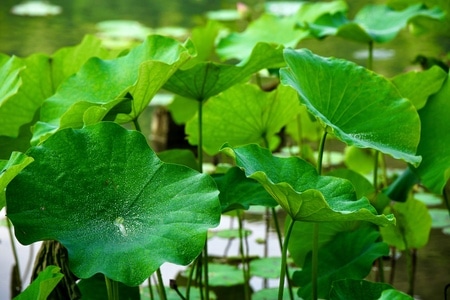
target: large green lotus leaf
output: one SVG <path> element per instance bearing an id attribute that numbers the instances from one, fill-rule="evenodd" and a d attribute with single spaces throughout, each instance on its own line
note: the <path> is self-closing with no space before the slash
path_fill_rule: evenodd
<path id="1" fill-rule="evenodd" d="M 46 267 L 30 285 L 20 294 L 13 300 L 27 300 L 31 299 L 42 300 L 46 300 L 50 294 L 64 276 L 60 271 L 60 267 L 50 265 Z"/>
<path id="2" fill-rule="evenodd" d="M 392 216 L 378 215 L 365 196 L 357 201 L 353 186 L 348 180 L 329 176 L 319 176 L 314 167 L 305 161 L 297 157 L 282 158 L 274 156 L 266 149 L 254 144 L 244 146 L 235 148 L 225 147 L 224 151 L 235 158 L 237 165 L 244 169 L 246 176 L 257 180 L 285 210 L 293 220 L 315 222 L 364 220 L 383 226 L 396 223 Z"/>
<path id="3" fill-rule="evenodd" d="M 391 285 L 385 283 L 377 282 L 372 282 L 365 280 L 345 279 L 333 281 L 329 297 L 330 300 L 360 299 L 385 299 L 408 300 L 413 299 L 412 297 L 394 289 Z M 394 291 L 389 295 L 393 298 L 384 298 L 383 293 L 389 290 Z"/>
<path id="4" fill-rule="evenodd" d="M 348 39 L 359 42 L 367 43 L 372 42 L 383 43 L 388 42 L 395 38 L 401 29 L 405 28 L 407 24 L 417 17 L 426 17 L 434 19 L 442 19 L 444 15 L 443 11 L 437 7 L 430 9 L 419 3 L 419 4 L 412 5 L 401 11 L 397 11 L 386 5 L 366 5 L 357 13 L 353 21 L 348 20 L 345 15 L 341 13 L 334 14 L 330 13 L 316 20 L 318 21 L 309 23 L 308 26 L 312 33 L 318 37 L 323 37 L 329 35 L 336 35 Z"/>
<path id="5" fill-rule="evenodd" d="M 409 198 L 406 202 L 396 202 L 385 210 L 386 213 L 391 213 L 395 215 L 397 222 L 397 226 L 392 226 L 388 228 L 379 228 L 384 241 L 402 251 L 408 249 L 416 249 L 424 247 L 427 244 L 432 224 L 432 219 L 425 204 L 422 202 L 413 198 Z"/>
<path id="6" fill-rule="evenodd" d="M 300 22 L 312 22 L 323 14 L 327 13 L 347 10 L 347 4 L 343 1 L 330 1 L 332 2 L 309 3 L 301 3 L 300 9 L 294 14 L 287 17 L 279 17 L 268 13 L 263 14 L 256 20 L 251 23 L 245 31 L 240 33 L 234 32 L 219 41 L 217 48 L 217 53 L 223 59 L 232 59 L 230 58 L 244 59 L 248 57 L 252 48 L 259 42 L 263 42 L 282 45 L 286 47 L 295 47 L 301 40 L 306 38 L 310 35 L 308 30 L 295 26 Z"/>
<path id="7" fill-rule="evenodd" d="M 9 161 L 0 161 L 0 211 L 4 207 L 6 203 L 5 194 L 5 190 L 7 186 L 19 172 L 32 162 L 34 159 L 22 153 L 16 152 L 12 152 Z"/>
<path id="8" fill-rule="evenodd" d="M 320 57 L 305 49 L 297 50 L 285 49 L 285 59 L 288 66 L 280 71 L 282 83 L 294 87 L 299 94 L 301 102 L 307 106 L 310 112 L 324 124 L 335 136 L 349 145 L 354 145 L 361 148 L 372 148 L 417 166 L 420 162 L 421 158 L 415 155 L 420 136 L 420 122 L 418 114 L 411 102 L 401 97 L 393 84 L 385 78 L 346 60 Z"/>
<path id="9" fill-rule="evenodd" d="M 425 107 L 421 109 L 419 113 L 422 125 L 420 143 L 418 147 L 418 154 L 422 155 L 423 159 L 422 163 L 416 170 L 423 184 L 432 191 L 437 194 L 441 194 L 446 183 L 450 176 L 450 121 L 449 123 L 450 101 L 448 101 L 450 94 L 450 80 L 447 78 L 440 91 L 429 99 Z"/>
<path id="10" fill-rule="evenodd" d="M 334 281 L 342 279 L 355 279 L 360 280 L 365 278 L 371 270 L 372 266 L 374 260 L 389 253 L 389 248 L 387 244 L 377 241 L 380 237 L 377 229 L 371 226 L 365 226 L 354 231 L 338 233 L 333 240 L 319 249 L 318 254 L 319 259 L 318 268 L 318 297 L 323 299 L 328 298 L 330 290 Z M 311 259 L 311 255 L 309 255 L 304 266 L 301 271 L 294 272 L 293 277 L 293 282 L 300 287 L 297 294 L 305 300 L 311 299 L 312 289 L 311 272 L 312 268 Z"/>
<path id="11" fill-rule="evenodd" d="M 249 209 L 250 206 L 255 205 L 259 205 L 269 207 L 273 207 L 277 206 L 277 203 L 257 181 L 246 177 L 243 171 L 236 167 L 232 167 L 224 174 L 212 175 L 217 185 L 220 192 L 219 197 L 222 208 L 222 212 L 224 212 L 236 209 Z"/>
<path id="12" fill-rule="evenodd" d="M 240 145 L 251 143 L 270 144 L 275 135 L 293 118 L 297 115 L 299 108 L 298 98 L 294 90 L 281 85 L 275 90 L 271 92 L 262 91 L 258 86 L 249 84 L 243 85 L 236 85 L 206 102 L 203 107 L 203 148 L 205 152 L 211 155 L 216 154 L 220 149 L 223 144 L 227 142 L 233 145 Z M 189 143 L 193 145 L 198 144 L 198 115 L 187 122 L 186 127 Z"/>
<path id="13" fill-rule="evenodd" d="M 391 80 L 398 89 L 400 93 L 403 97 L 408 98 L 413 103 L 417 110 L 421 109 L 425 106 L 426 102 L 430 96 L 436 93 L 441 89 L 442 85 L 447 77 L 447 73 L 437 66 L 433 66 L 433 67 L 425 71 L 420 72 L 416 71 L 401 74 L 391 79 Z"/>
<path id="14" fill-rule="evenodd" d="M 285 65 L 282 55 L 282 51 L 283 47 L 276 45 L 272 45 L 265 43 L 258 43 L 254 48 L 249 58 L 238 65 L 233 65 L 210 62 L 201 62 L 188 69 L 179 69 L 167 82 L 164 86 L 165 89 L 182 96 L 200 101 L 206 100 L 238 83 L 242 82 L 255 72 L 265 68 L 278 68 Z"/>
<path id="15" fill-rule="evenodd" d="M 102 120 L 112 108 L 124 101 L 129 101 L 130 96 L 133 100 L 131 105 L 132 111 L 126 115 L 119 115 L 118 120 L 124 122 L 136 118 L 148 104 L 152 98 L 176 69 L 190 57 L 193 51 L 189 42 L 184 46 L 172 39 L 160 36 L 149 36 L 144 42 L 131 50 L 126 55 L 110 60 L 105 60 L 95 57 L 88 60 L 76 75 L 69 78 L 61 84 L 56 93 L 45 101 L 41 110 L 41 121 L 37 123 L 34 131 L 33 144 L 43 140 L 57 130 L 69 127 L 80 127 L 84 125 L 84 120 L 89 120 L 89 124 Z"/>
<path id="16" fill-rule="evenodd" d="M 80 278 L 88 278 L 97 273 L 102 273 L 110 278 L 132 286 L 140 284 L 165 261 L 185 265 L 192 261 L 201 251 L 205 243 L 207 229 L 218 224 L 220 216 L 220 207 L 217 188 L 212 178 L 184 166 L 163 163 L 148 146 L 145 137 L 136 131 L 128 131 L 115 123 L 102 122 L 82 129 L 65 129 L 56 133 L 39 146 L 30 148 L 28 154 L 36 160 L 17 175 L 7 188 L 7 214 L 15 226 L 16 236 L 21 243 L 28 244 L 41 240 L 57 240 L 68 249 L 71 270 Z"/>

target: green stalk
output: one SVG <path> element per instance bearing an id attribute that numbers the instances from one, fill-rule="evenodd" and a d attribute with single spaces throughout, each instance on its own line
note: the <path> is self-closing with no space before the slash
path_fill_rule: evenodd
<path id="1" fill-rule="evenodd" d="M 197 156 L 198 154 L 198 171 L 203 174 L 203 99 L 198 99 L 198 137 Z M 206 299 L 209 299 L 209 280 L 208 275 L 209 277 L 208 268 L 208 252 L 207 239 L 205 242 L 204 249 L 202 253 L 204 261 L 203 266 L 204 270 L 205 286 L 205 295 Z M 201 296 L 203 294 L 200 292 Z"/>
<path id="2" fill-rule="evenodd" d="M 198 163 L 198 171 L 203 174 L 203 138 L 202 134 L 203 130 L 202 122 L 203 108 L 203 101 L 199 101 L 198 110 L 198 143 L 197 147 Z"/>
<path id="3" fill-rule="evenodd" d="M 167 300 L 167 297 L 161 272 L 160 268 L 158 268 L 156 272 L 157 274 L 157 276 L 159 288 L 160 299 L 163 300 Z"/>
<path id="4" fill-rule="evenodd" d="M 312 259 L 312 300 L 318 300 L 318 286 L 317 282 L 318 278 L 318 251 L 319 245 L 318 247 L 319 233 L 319 224 L 315 222 L 314 227 L 313 236 Z M 318 160 L 317 169 L 318 175 L 322 175 L 322 166 L 323 158 L 325 143 L 327 135 L 327 126 L 324 131 L 323 135 L 320 141 L 318 152 Z"/>
<path id="5" fill-rule="evenodd" d="M 306 156 L 304 152 L 305 151 L 302 143 L 302 128 L 300 114 L 298 114 L 296 118 L 297 127 L 298 135 L 298 144 L 297 144 L 299 148 L 298 156 L 303 158 L 307 157 Z"/>
<path id="6" fill-rule="evenodd" d="M 141 128 L 138 121 L 138 117 L 137 116 L 134 120 L 133 118 L 133 123 L 136 131 L 141 132 L 142 132 L 141 129 Z"/>
<path id="7" fill-rule="evenodd" d="M 244 251 L 244 242 L 243 229 L 244 231 L 243 224 L 242 215 L 240 211 L 236 214 L 238 215 L 239 235 L 239 250 L 241 257 L 242 268 L 243 272 L 244 282 L 244 292 L 245 298 L 243 299 L 250 300 L 250 296 L 249 283 L 250 277 L 249 262 L 247 258 L 248 258 L 245 252 Z"/>
<path id="8" fill-rule="evenodd" d="M 14 287 L 18 289 L 18 292 L 22 291 L 22 282 L 19 265 L 19 261 L 17 251 L 15 244 L 15 239 L 13 233 L 12 227 L 9 219 L 8 218 L 6 224 L 7 222 L 8 231 L 11 243 L 11 246 L 15 263 L 14 267 L 16 270 L 16 274 L 17 274 L 15 282 L 18 285 Z"/>
<path id="9" fill-rule="evenodd" d="M 327 135 L 327 127 L 326 127 L 323 135 L 320 141 L 318 152 L 318 160 L 317 169 L 318 175 L 321 175 L 322 173 L 322 164 L 324 151 L 325 143 Z"/>
<path id="10" fill-rule="evenodd" d="M 190 290 L 193 276 L 195 268 L 196 268 L 199 257 L 198 256 L 194 262 L 193 262 L 190 270 L 189 275 L 187 279 L 186 290 L 186 299 L 189 300 L 190 298 Z"/>
<path id="11" fill-rule="evenodd" d="M 281 231 L 276 213 L 275 208 L 272 207 L 272 213 L 275 227 L 277 235 L 280 248 L 281 252 L 283 251 L 283 244 L 281 236 L 282 236 Z M 290 297 L 291 300 L 294 298 L 293 293 L 292 284 L 290 280 L 289 279 L 288 267 L 286 263 L 285 268 L 285 272 L 287 275 L 288 279 L 287 283 Z"/>
<path id="12" fill-rule="evenodd" d="M 105 280 L 108 298 L 108 300 L 119 300 L 119 286 L 117 281 L 111 279 L 106 276 L 105 275 Z"/>
<path id="13" fill-rule="evenodd" d="M 209 294 L 209 277 L 208 258 L 208 244 L 206 240 L 204 247 L 203 253 L 204 257 L 204 265 L 203 263 L 204 271 L 204 275 L 205 281 L 204 279 L 205 289 L 205 295 L 207 300 L 210 299 Z"/>
<path id="14" fill-rule="evenodd" d="M 370 41 L 368 44 L 368 54 L 367 69 L 372 70 L 373 70 L 373 41 Z"/>
<path id="15" fill-rule="evenodd" d="M 284 242 L 282 249 L 282 257 L 280 273 L 280 278 L 278 294 L 278 300 L 282 300 L 283 298 L 285 276 L 289 276 L 287 272 L 287 254 L 288 244 L 295 220 L 291 219 L 289 220 L 291 220 L 288 226 Z M 289 283 L 289 279 L 288 277 L 288 281 Z"/>
<path id="16" fill-rule="evenodd" d="M 151 277 L 149 277 L 147 281 L 148 282 L 149 294 L 150 300 L 154 300 L 155 299 L 154 296 L 153 290 L 151 282 Z"/>

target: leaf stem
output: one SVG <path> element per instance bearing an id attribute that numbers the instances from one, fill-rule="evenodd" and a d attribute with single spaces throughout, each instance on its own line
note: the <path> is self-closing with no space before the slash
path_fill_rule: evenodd
<path id="1" fill-rule="evenodd" d="M 159 267 L 156 271 L 158 281 L 159 289 L 160 299 L 163 300 L 167 300 L 167 296 L 166 293 L 162 276 L 160 268 Z"/>
<path id="2" fill-rule="evenodd" d="M 203 135 L 202 137 L 203 129 L 203 120 L 202 122 L 203 114 L 203 101 L 198 101 L 198 143 L 197 147 L 198 165 L 198 171 L 203 174 Z"/>
<path id="3" fill-rule="evenodd" d="M 370 41 L 368 44 L 368 54 L 367 69 L 372 70 L 373 70 L 373 41 Z"/>
<path id="4" fill-rule="evenodd" d="M 155 299 L 154 297 L 153 290 L 151 282 L 151 275 L 150 278 L 149 276 L 147 280 L 148 284 L 149 294 L 150 300 L 154 300 Z"/>
<path id="5" fill-rule="evenodd" d="M 22 289 L 22 282 L 19 265 L 19 261 L 16 247 L 15 243 L 15 239 L 13 233 L 12 226 L 10 221 L 7 217 L 6 221 L 8 229 L 9 236 L 10 238 L 12 251 L 15 263 L 14 267 L 16 270 L 18 283 L 17 281 L 14 287 L 16 290 L 17 288 L 17 293 L 20 293 Z"/>
<path id="6" fill-rule="evenodd" d="M 140 125 L 138 121 L 138 117 L 137 117 L 133 119 L 133 123 L 136 131 L 141 132 L 142 132 L 141 129 Z"/>
<path id="7" fill-rule="evenodd" d="M 243 272 L 244 282 L 244 292 L 245 298 L 243 299 L 250 300 L 250 295 L 249 285 L 250 275 L 250 271 L 248 257 L 244 251 L 244 235 L 243 233 L 244 231 L 242 213 L 243 212 L 239 211 L 237 213 L 238 218 L 239 230 L 239 250 L 241 257 L 242 268 Z"/>
<path id="8" fill-rule="evenodd" d="M 206 299 L 208 300 L 210 299 L 209 294 L 210 294 L 209 287 L 209 276 L 208 257 L 208 242 L 206 239 L 203 251 L 204 261 L 203 268 L 204 266 L 204 276 L 205 280 L 204 281 L 205 287 L 205 291 Z"/>
<path id="9" fill-rule="evenodd" d="M 319 227 L 319 223 L 315 222 L 317 223 L 314 223 L 313 236 L 313 240 L 312 261 L 312 298 L 313 300 L 317 300 L 318 298 L 318 253 Z"/>
<path id="10" fill-rule="evenodd" d="M 119 300 L 119 287 L 118 282 L 109 278 L 105 275 L 105 280 L 108 298 L 108 300 Z"/>
<path id="11" fill-rule="evenodd" d="M 276 211 L 274 207 L 271 208 L 272 212 L 273 218 L 274 223 L 278 238 L 280 249 L 282 253 L 283 251 L 283 247 L 282 236 L 280 227 L 277 216 Z M 288 282 L 287 280 L 288 285 L 289 295 L 290 295 L 290 299 L 293 299 L 292 283 L 291 282 L 289 279 L 289 275 L 287 275 L 288 277 Z M 285 268 L 285 270 L 286 274 L 290 274 L 288 272 L 288 267 L 286 263 Z"/>
<path id="12" fill-rule="evenodd" d="M 312 281 L 312 299 L 314 300 L 318 299 L 318 286 L 317 282 L 318 278 L 318 252 L 319 248 L 318 244 L 319 238 L 319 223 L 314 223 L 312 253 L 312 271 L 311 275 Z M 323 157 L 325 146 L 326 139 L 327 135 L 327 127 L 325 127 L 324 132 L 320 141 L 318 152 L 318 159 L 317 170 L 319 177 L 322 173 L 322 169 Z"/>
<path id="13" fill-rule="evenodd" d="M 327 127 L 326 127 L 320 141 L 318 152 L 318 160 L 317 169 L 318 175 L 321 175 L 322 173 L 322 164 L 324 151 L 325 143 L 327 135 Z"/>
<path id="14" fill-rule="evenodd" d="M 282 300 L 283 298 L 285 277 L 287 276 L 289 282 L 289 275 L 287 271 L 287 253 L 288 245 L 291 234 L 295 221 L 295 220 L 289 218 L 290 222 L 289 222 L 287 231 L 285 237 L 284 243 L 282 249 L 282 257 L 281 255 L 282 260 L 281 262 L 280 277 L 278 293 L 278 300 Z"/>

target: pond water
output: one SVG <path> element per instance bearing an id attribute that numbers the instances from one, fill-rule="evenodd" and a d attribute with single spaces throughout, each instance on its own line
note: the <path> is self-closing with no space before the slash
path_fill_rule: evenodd
<path id="1" fill-rule="evenodd" d="M 61 47 L 78 44 L 85 34 L 98 34 L 98 22 L 110 20 L 135 20 L 150 28 L 167 27 L 184 27 L 191 28 L 204 22 L 206 11 L 235 8 L 237 1 L 225 0 L 172 0 L 168 1 L 150 0 L 95 0 L 95 7 L 92 0 L 51 0 L 50 2 L 61 7 L 63 12 L 59 15 L 44 17 L 31 17 L 15 16 L 10 13 L 11 8 L 20 2 L 16 0 L 1 0 L 0 5 L 0 52 L 10 55 L 27 56 L 35 52 L 52 53 Z M 419 54 L 430 56 L 438 56 L 450 50 L 449 41 L 429 35 L 414 37 L 404 30 L 393 42 L 375 46 L 375 71 L 388 76 L 393 76 L 411 67 L 412 60 Z M 450 283 L 450 237 L 442 234 L 440 230 L 433 230 L 429 244 L 424 248 L 419 250 L 418 270 L 416 290 L 421 299 L 442 299 L 445 284 Z M 300 46 L 309 48 L 320 55 L 346 58 L 365 65 L 367 46 L 335 38 L 328 38 L 323 41 L 310 40 L 301 42 Z M 12 262 L 8 235 L 4 226 L 0 226 L 0 300 L 9 299 L 9 285 L 10 267 Z M 264 222 L 261 220 L 247 224 L 254 233 L 251 238 L 252 255 L 262 255 L 261 245 L 256 242 L 264 234 Z M 404 263 L 400 258 L 398 275 L 395 284 L 405 291 L 407 280 Z M 222 255 L 224 246 L 224 240 L 212 239 L 211 254 Z M 384 3 L 384 1 L 349 1 L 352 14 L 363 5 L 369 3 Z M 275 236 L 271 236 L 271 244 L 270 255 L 279 255 L 279 248 Z M 162 269 L 171 277 L 180 269 L 175 266 L 167 265 Z M 20 254 L 24 265 L 28 258 L 30 247 L 21 247 Z M 254 7 L 261 5 L 263 1 L 242 1 Z M 226 227 L 229 221 L 225 218 L 221 226 Z M 34 251 L 39 249 L 35 246 Z"/>
<path id="2" fill-rule="evenodd" d="M 21 2 L 16 0 L 1 0 L 0 5 L 0 52 L 10 55 L 26 56 L 36 52 L 51 54 L 61 47 L 78 44 L 85 34 L 98 34 L 98 24 L 103 21 L 114 20 L 134 20 L 149 28 L 174 27 L 190 28 L 204 23 L 206 12 L 227 9 L 235 9 L 237 0 L 174 0 L 168 1 L 146 0 L 96 0 L 94 7 L 92 1 L 86 0 L 67 1 L 61 0 L 53 0 L 49 2 L 62 8 L 62 13 L 58 15 L 45 17 L 31 17 L 17 16 L 10 13 L 11 9 Z M 404 31 L 392 42 L 375 46 L 375 71 L 390 76 L 403 72 L 411 63 L 418 54 L 437 57 L 450 50 L 448 38 L 444 41 L 441 37 L 427 35 L 419 37 L 414 37 Z M 337 38 L 328 38 L 324 41 L 308 40 L 301 42 L 300 46 L 309 48 L 320 55 L 342 57 L 364 64 L 367 49 L 366 45 L 350 42 Z M 351 17 L 364 5 L 385 2 L 381 0 L 348 0 Z M 262 9 L 263 0 L 248 0 L 244 2 L 257 11 Z"/>

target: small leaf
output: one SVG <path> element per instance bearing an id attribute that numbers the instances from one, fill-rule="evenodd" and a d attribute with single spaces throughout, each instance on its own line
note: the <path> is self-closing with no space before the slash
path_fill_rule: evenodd
<path id="1" fill-rule="evenodd" d="M 417 110 L 421 109 L 425 106 L 426 102 L 430 96 L 438 92 L 441 88 L 443 83 L 447 77 L 447 73 L 437 66 L 433 66 L 431 69 L 421 72 L 413 71 L 399 75 L 391 79 L 391 80 L 398 89 L 402 96 L 409 99 L 413 103 Z"/>
<path id="2" fill-rule="evenodd" d="M 244 170 L 247 177 L 254 179 L 260 183 L 294 220 L 314 222 L 366 220 L 382 226 L 396 223 L 392 216 L 378 215 L 365 196 L 357 201 L 353 186 L 348 180 L 329 176 L 319 176 L 314 168 L 309 163 L 296 157 L 282 158 L 273 156 L 268 150 L 253 144 L 235 148 L 226 147 L 222 150 L 236 159 L 236 164 Z"/>
<path id="3" fill-rule="evenodd" d="M 450 176 L 450 149 L 448 146 L 450 143 L 450 122 L 448 122 L 448 113 L 450 110 L 450 101 L 448 101 L 450 94 L 450 81 L 447 76 L 447 79 L 443 85 L 442 89 L 436 94 L 430 97 L 425 107 L 419 111 L 422 128 L 420 142 L 417 153 L 424 157 L 421 165 L 415 170 L 424 185 L 436 194 L 441 194 L 446 183 Z"/>
<path id="4" fill-rule="evenodd" d="M 234 32 L 221 39 L 217 47 L 217 52 L 222 59 L 232 59 L 230 58 L 244 59 L 248 57 L 252 48 L 259 42 L 282 45 L 285 47 L 294 47 L 302 40 L 310 36 L 310 31 L 296 25 L 299 23 L 308 22 L 313 22 L 322 15 L 328 13 L 333 13 L 347 10 L 347 4 L 341 0 L 336 1 L 312 3 L 306 2 L 301 2 L 298 9 L 287 16 L 280 17 L 272 14 L 264 13 L 256 20 L 250 23 L 244 32 L 238 33 Z"/>
<path id="5" fill-rule="evenodd" d="M 434 208 L 428 210 L 432 220 L 432 228 L 441 228 L 450 227 L 450 220 L 449 211 L 446 209 L 438 208 Z"/>
<path id="6" fill-rule="evenodd" d="M 323 37 L 329 35 L 336 35 L 354 41 L 366 43 L 372 42 L 383 43 L 390 41 L 396 37 L 400 30 L 404 28 L 410 21 L 417 17 L 426 17 L 434 19 L 442 19 L 444 15 L 443 11 L 437 7 L 430 9 L 424 8 L 426 7 L 420 3 L 412 5 L 401 11 L 397 11 L 386 5 L 366 5 L 357 13 L 353 21 L 348 20 L 342 13 L 334 14 L 328 14 L 314 22 L 308 24 L 311 31 L 318 37 Z"/>
<path id="7" fill-rule="evenodd" d="M 385 242 L 397 248 L 402 251 L 408 249 L 417 249 L 423 247 L 427 244 L 432 224 L 432 220 L 425 204 L 413 198 L 409 198 L 406 202 L 396 202 L 391 206 L 386 208 L 385 212 L 394 214 L 397 221 L 397 226 L 393 226 L 379 229 Z"/>
<path id="8" fill-rule="evenodd" d="M 236 85 L 206 102 L 203 108 L 203 147 L 206 153 L 212 155 L 217 153 L 222 145 L 227 142 L 234 145 L 241 145 L 249 143 L 259 143 L 266 146 L 271 143 L 275 136 L 289 120 L 295 117 L 299 108 L 298 98 L 292 89 L 282 86 L 271 92 L 265 92 L 261 90 L 255 85 L 245 84 L 247 85 Z M 190 120 L 186 126 L 186 132 L 188 136 L 189 143 L 194 145 L 198 143 L 198 117 Z"/>
<path id="9" fill-rule="evenodd" d="M 242 284 L 244 283 L 243 272 L 239 269 L 233 266 L 221 264 L 213 263 L 208 264 L 209 274 L 209 282 L 210 286 L 232 286 Z"/>
<path id="10" fill-rule="evenodd" d="M 5 78 L 5 82 L 0 91 L 0 136 L 18 137 L 22 125 L 29 123 L 33 120 L 37 110 L 42 105 L 43 101 L 53 93 L 53 87 L 50 75 L 50 58 L 42 54 L 35 54 L 25 59 L 19 59 L 13 56 L 0 69 L 0 74 L 1 78 Z"/>
<path id="11" fill-rule="evenodd" d="M 389 249 L 386 243 L 378 242 L 379 234 L 377 230 L 370 226 L 365 226 L 354 231 L 338 233 L 333 240 L 319 249 L 318 278 L 318 294 L 319 298 L 327 298 L 329 294 L 333 282 L 342 278 L 360 280 L 364 278 L 369 274 L 374 260 L 389 253 Z M 298 295 L 306 300 L 311 298 L 311 254 L 305 265 L 301 271 L 294 272 L 293 281 L 301 287 L 298 291 Z"/>
<path id="12" fill-rule="evenodd" d="M 222 212 L 225 212 L 236 209 L 248 209 L 253 205 L 259 205 L 269 207 L 273 207 L 277 206 L 277 203 L 257 181 L 246 177 L 243 171 L 236 167 L 228 169 L 227 173 L 219 175 L 212 175 L 217 185 L 220 192 L 219 197 L 222 208 Z"/>
<path id="13" fill-rule="evenodd" d="M 100 274 L 97 274 L 92 277 L 85 279 L 81 279 L 77 284 L 80 290 L 83 299 L 96 300 L 101 300 L 108 299 L 106 284 L 104 275 Z M 139 286 L 131 287 L 124 285 L 126 284 L 118 283 L 118 292 L 120 300 L 140 300 L 140 295 Z"/>
<path id="14" fill-rule="evenodd" d="M 252 233 L 251 230 L 229 229 L 224 229 L 222 230 L 210 232 L 211 235 L 215 237 L 226 239 L 230 239 L 239 238 L 240 236 L 241 235 L 245 237 L 250 235 Z"/>
<path id="15" fill-rule="evenodd" d="M 63 277 L 63 274 L 60 273 L 60 268 L 55 266 L 47 266 L 29 286 L 18 296 L 13 299 L 16 300 L 27 300 L 31 299 L 42 300 L 46 300 L 47 298 L 59 282 Z"/>
<path id="16" fill-rule="evenodd" d="M 420 162 L 421 158 L 415 155 L 420 135 L 420 122 L 418 114 L 411 102 L 401 97 L 393 84 L 386 79 L 355 64 L 341 59 L 325 58 L 316 55 L 306 49 L 299 50 L 285 49 L 284 54 L 288 67 L 280 70 L 281 79 L 283 84 L 291 86 L 299 93 L 301 102 L 307 106 L 309 111 L 329 130 L 338 138 L 349 145 L 354 145 L 361 148 L 372 148 L 417 166 Z"/>
<path id="17" fill-rule="evenodd" d="M 163 161 L 167 163 L 178 164 L 182 165 L 187 166 L 193 169 L 197 169 L 198 167 L 198 163 L 193 152 L 189 150 L 185 149 L 171 149 L 169 150 L 163 151 L 159 153 L 158 152 L 158 157 Z"/>
<path id="18" fill-rule="evenodd" d="M 257 276 L 262 278 L 271 279 L 276 279 L 280 277 L 280 273 L 281 257 L 266 257 L 262 258 L 256 259 L 250 262 L 250 271 L 252 276 Z"/>
<path id="19" fill-rule="evenodd" d="M 259 290 L 253 293 L 252 296 L 252 300 L 265 300 L 278 299 L 277 296 L 278 298 L 279 289 L 277 288 L 264 288 L 266 289 Z M 282 300 L 291 300 L 288 288 L 284 288 L 283 296 Z"/>
<path id="20" fill-rule="evenodd" d="M 219 56 L 223 59 L 231 59 L 233 58 L 241 60 L 247 59 L 250 55 L 252 50 L 258 43 L 262 42 L 270 44 L 275 44 L 282 45 L 286 47 L 293 47 L 301 40 L 305 38 L 309 35 L 308 31 L 301 29 L 295 28 L 296 18 L 292 17 L 288 18 L 282 18 L 268 14 L 263 14 L 258 19 L 252 22 L 244 32 L 240 33 L 235 32 L 220 40 L 216 50 Z"/>
<path id="21" fill-rule="evenodd" d="M 314 223 L 310 222 L 295 221 L 291 235 L 291 239 L 289 240 L 288 249 L 290 254 L 297 267 L 303 267 L 305 262 L 306 257 L 313 248 L 313 241 Z M 337 233 L 355 230 L 359 224 L 358 222 L 321 222 L 318 239 L 318 244 L 319 248 L 333 240 Z M 290 222 L 291 218 L 287 217 L 286 222 Z"/>
<path id="22" fill-rule="evenodd" d="M 371 282 L 366 280 L 345 279 L 341 280 L 333 281 L 329 299 L 332 300 L 357 299 L 387 299 L 382 296 L 383 292 L 390 290 L 396 290 L 390 285 L 385 283 L 377 282 Z M 389 299 L 396 299 L 401 300 L 414 299 L 409 296 L 398 291 L 397 290 L 394 298 L 386 298 Z M 393 294 L 390 295 L 394 296 Z"/>
<path id="23" fill-rule="evenodd" d="M 345 164 L 349 170 L 352 170 L 359 173 L 364 174 L 369 174 L 373 171 L 375 154 L 373 150 L 369 149 L 363 149 L 353 146 L 347 146 L 345 149 Z"/>
<path id="24" fill-rule="evenodd" d="M 0 162 L 0 211 L 4 207 L 6 203 L 5 190 L 7 186 L 13 179 L 17 174 L 33 161 L 33 158 L 29 157 L 23 153 L 13 152 L 9 160 L 4 163 Z"/>
<path id="25" fill-rule="evenodd" d="M 31 148 L 27 154 L 35 161 L 17 175 L 7 188 L 7 215 L 14 224 L 16 237 L 22 244 L 28 244 L 41 240 L 56 239 L 68 249 L 71 270 L 80 278 L 88 278 L 97 273 L 103 273 L 109 278 L 132 286 L 140 284 L 164 262 L 187 265 L 200 253 L 204 245 L 208 228 L 217 226 L 220 216 L 220 207 L 216 185 L 210 177 L 184 166 L 163 163 L 148 146 L 145 137 L 136 131 L 128 131 L 114 123 L 102 122 L 82 129 L 67 129 L 59 131 L 39 146 Z"/>

